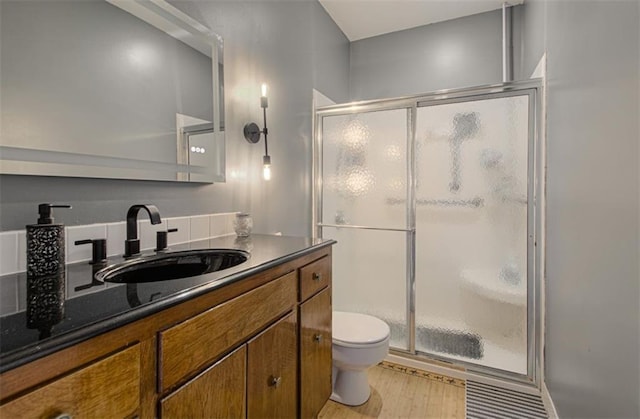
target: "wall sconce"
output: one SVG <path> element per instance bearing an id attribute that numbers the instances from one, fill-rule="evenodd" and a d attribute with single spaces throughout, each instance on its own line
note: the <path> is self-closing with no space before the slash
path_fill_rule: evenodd
<path id="1" fill-rule="evenodd" d="M 263 110 L 264 127 L 261 131 L 257 124 L 253 122 L 247 123 L 244 127 L 244 136 L 247 141 L 253 144 L 258 143 L 260 139 L 260 135 L 264 133 L 265 150 L 265 154 L 263 157 L 263 177 L 266 181 L 271 179 L 271 159 L 268 153 L 268 147 L 267 136 L 268 132 L 267 128 L 266 109 L 268 106 L 267 89 L 267 85 L 263 83 L 261 87 L 261 106 Z"/>

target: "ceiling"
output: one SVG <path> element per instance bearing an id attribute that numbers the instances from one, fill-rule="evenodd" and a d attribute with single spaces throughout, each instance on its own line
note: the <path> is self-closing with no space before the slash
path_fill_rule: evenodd
<path id="1" fill-rule="evenodd" d="M 502 7 L 503 0 L 319 0 L 321 4 L 351 42 L 387 33 L 471 15 L 498 9 Z M 521 4 L 525 0 L 509 1 L 510 5 Z"/>

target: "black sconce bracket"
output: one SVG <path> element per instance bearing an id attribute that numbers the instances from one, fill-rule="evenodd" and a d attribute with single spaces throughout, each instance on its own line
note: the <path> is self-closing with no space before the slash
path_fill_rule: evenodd
<path id="1" fill-rule="evenodd" d="M 265 152 L 263 158 L 263 175 L 265 180 L 269 180 L 271 177 L 271 159 L 268 152 L 268 138 L 267 121 L 266 110 L 268 106 L 268 100 L 266 96 L 266 85 L 263 85 L 263 95 L 261 98 L 261 107 L 263 111 L 263 117 L 264 127 L 262 131 L 256 123 L 252 122 L 246 124 L 243 131 L 245 139 L 252 144 L 257 144 L 260 140 L 261 134 L 264 134 Z"/>
<path id="2" fill-rule="evenodd" d="M 254 144 L 259 142 L 260 136 L 262 132 L 257 124 L 253 122 L 249 122 L 244 127 L 244 136 L 247 141 Z"/>
<path id="3" fill-rule="evenodd" d="M 261 134 L 264 134 L 265 142 L 265 156 L 269 156 L 268 151 L 268 133 L 267 124 L 266 109 L 268 106 L 268 101 L 266 97 L 261 97 L 261 107 L 263 111 L 263 120 L 264 128 L 261 130 L 257 124 L 253 122 L 247 123 L 244 127 L 244 136 L 246 140 L 250 143 L 255 144 L 259 142 Z"/>

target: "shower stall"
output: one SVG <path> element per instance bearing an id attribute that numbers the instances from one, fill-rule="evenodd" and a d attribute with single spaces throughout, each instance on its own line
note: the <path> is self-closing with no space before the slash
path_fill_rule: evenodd
<path id="1" fill-rule="evenodd" d="M 314 180 L 314 233 L 321 237 L 335 239 L 333 293 L 334 310 L 373 314 L 391 325 L 391 345 L 393 354 L 451 362 L 473 372 L 537 384 L 539 379 L 540 294 L 539 251 L 535 244 L 540 232 L 540 209 L 536 200 L 540 193 L 540 160 L 538 151 L 539 81 L 529 81 L 439 92 L 419 96 L 352 103 L 318 108 L 315 115 Z"/>

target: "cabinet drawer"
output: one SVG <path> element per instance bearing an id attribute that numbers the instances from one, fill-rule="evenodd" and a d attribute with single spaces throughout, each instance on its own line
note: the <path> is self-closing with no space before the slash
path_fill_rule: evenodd
<path id="1" fill-rule="evenodd" d="M 246 376 L 246 364 L 247 352 L 245 344 L 161 401 L 161 415 L 162 419 L 173 418 L 243 418 L 245 414 L 246 394 L 245 390 Z"/>
<path id="2" fill-rule="evenodd" d="M 305 266 L 300 269 L 300 301 L 303 301 L 331 283 L 331 269 L 332 265 L 330 256 L 326 256 Z"/>
<path id="3" fill-rule="evenodd" d="M 92 364 L 25 395 L 0 407 L 0 417 L 5 418 L 37 417 L 39 418 L 56 417 L 63 414 L 71 417 L 104 418 L 132 417 L 136 412 L 140 403 L 140 345 L 136 345 Z"/>
<path id="4" fill-rule="evenodd" d="M 168 389 L 243 341 L 292 308 L 296 303 L 297 288 L 295 271 L 277 279 L 189 319 L 160 333 L 160 363 L 159 367 L 162 390 Z"/>
<path id="5" fill-rule="evenodd" d="M 332 393 L 332 319 L 331 288 L 326 288 L 300 306 L 300 384 L 301 418 L 311 418 L 316 417 Z"/>

